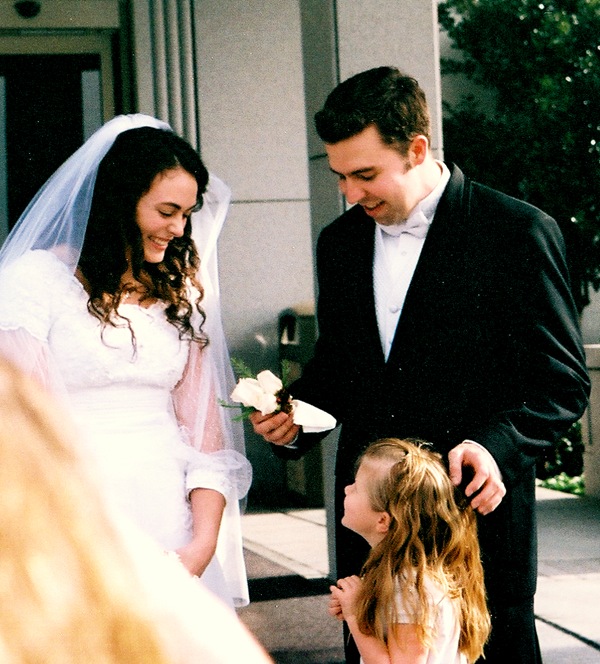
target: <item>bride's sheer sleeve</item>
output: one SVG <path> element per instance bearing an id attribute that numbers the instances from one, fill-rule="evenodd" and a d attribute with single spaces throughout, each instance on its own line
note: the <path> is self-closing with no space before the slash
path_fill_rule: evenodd
<path id="1" fill-rule="evenodd" d="M 2 329 L 2 324 L 0 319 L 0 354 L 17 366 L 26 374 L 41 384 L 43 388 L 59 397 L 64 397 L 65 393 L 62 379 L 58 371 L 54 368 L 52 358 L 47 343 L 35 338 L 26 328 L 10 329 Z"/>
<path id="2" fill-rule="evenodd" d="M 226 505 L 220 527 L 216 554 L 224 573 L 234 605 L 243 606 L 249 602 L 246 572 L 243 558 L 240 505 L 250 486 L 252 478 L 252 468 L 246 457 L 242 423 L 233 419 L 231 410 L 220 406 L 222 401 L 228 402 L 235 383 L 221 316 L 217 258 L 217 240 L 226 217 L 231 195 L 227 186 L 211 174 L 202 209 L 192 217 L 192 235 L 201 257 L 200 281 L 204 290 L 204 297 L 201 304 L 206 317 L 203 328 L 209 344 L 203 347 L 195 342 L 191 342 L 186 371 L 173 393 L 173 402 L 176 416 L 190 446 L 200 453 L 189 465 L 187 488 L 212 488 L 222 493 L 226 499 Z"/>
<path id="3" fill-rule="evenodd" d="M 66 399 L 66 393 L 61 375 L 54 365 L 47 341 L 52 317 L 54 294 L 53 284 L 57 283 L 57 272 L 64 268 L 56 262 L 55 258 L 43 250 L 26 254 L 0 272 L 0 353 L 20 368 L 23 372 L 37 381 L 58 398 Z"/>
<path id="4" fill-rule="evenodd" d="M 187 490 L 191 492 L 195 488 L 211 488 L 225 495 L 226 502 L 218 534 L 216 553 L 234 606 L 239 607 L 249 604 L 249 593 L 243 552 L 240 501 L 247 493 L 252 479 L 252 469 L 244 454 L 238 450 L 244 439 L 234 440 L 235 427 L 230 426 L 224 417 L 231 417 L 230 412 L 225 416 L 218 402 L 219 392 L 208 348 L 203 349 L 196 343 L 191 344 L 187 369 L 173 396 L 175 413 L 190 446 L 190 459 L 186 481 Z"/>
<path id="5" fill-rule="evenodd" d="M 226 420 L 231 417 L 231 413 L 222 407 L 219 402 L 227 398 L 219 388 L 217 368 L 214 364 L 210 346 L 203 348 L 198 343 L 192 343 L 184 376 L 174 391 L 173 398 L 176 417 L 186 440 L 191 447 L 203 454 L 195 462 L 191 463 L 187 482 L 188 490 L 199 487 L 215 489 L 224 494 L 227 500 L 242 500 L 249 489 L 252 477 L 252 469 L 244 453 L 242 427 Z"/>

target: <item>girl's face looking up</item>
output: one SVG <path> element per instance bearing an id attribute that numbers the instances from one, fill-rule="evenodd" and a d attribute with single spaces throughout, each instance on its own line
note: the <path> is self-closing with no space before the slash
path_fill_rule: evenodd
<path id="1" fill-rule="evenodd" d="M 149 190 L 139 199 L 136 210 L 136 220 L 141 232 L 145 261 L 152 263 L 158 263 L 162 261 L 169 243 L 173 238 L 182 236 L 186 225 L 192 212 L 197 206 L 197 195 L 198 189 L 196 179 L 181 167 L 177 167 L 158 174 L 153 181 Z"/>
<path id="2" fill-rule="evenodd" d="M 388 513 L 375 511 L 372 506 L 368 488 L 373 480 L 384 470 L 381 465 L 362 461 L 356 474 L 354 483 L 345 488 L 344 513 L 341 523 L 361 536 L 373 547 L 382 540 L 389 528 L 390 517 Z"/>

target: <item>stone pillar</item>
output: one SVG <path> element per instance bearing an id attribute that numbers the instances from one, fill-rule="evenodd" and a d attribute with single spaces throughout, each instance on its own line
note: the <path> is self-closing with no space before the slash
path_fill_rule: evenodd
<path id="1" fill-rule="evenodd" d="M 193 52 L 189 46 L 194 29 L 191 0 L 177 2 L 173 0 L 135 0 L 132 4 L 132 32 L 134 77 L 138 110 L 168 122 L 177 133 L 184 136 L 193 146 L 198 147 L 198 134 L 197 73 L 193 60 Z"/>
<path id="2" fill-rule="evenodd" d="M 589 406 L 582 420 L 582 434 L 585 447 L 584 457 L 585 491 L 586 495 L 596 498 L 600 498 L 600 344 L 590 344 L 585 346 L 587 366 L 589 371 L 592 385 Z"/>

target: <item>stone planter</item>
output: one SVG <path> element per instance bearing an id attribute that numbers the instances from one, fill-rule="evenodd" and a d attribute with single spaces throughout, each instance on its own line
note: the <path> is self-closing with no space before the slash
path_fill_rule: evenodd
<path id="1" fill-rule="evenodd" d="M 600 498 L 600 344 L 590 344 L 585 346 L 586 358 L 587 365 L 590 375 L 592 386 L 589 406 L 582 419 L 582 434 L 585 445 L 584 461 L 585 489 L 586 495 L 595 498 Z"/>

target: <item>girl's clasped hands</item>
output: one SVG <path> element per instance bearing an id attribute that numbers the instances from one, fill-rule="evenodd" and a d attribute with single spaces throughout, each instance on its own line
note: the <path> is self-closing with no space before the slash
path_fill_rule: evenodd
<path id="1" fill-rule="evenodd" d="M 348 577 L 337 580 L 337 585 L 330 586 L 331 595 L 329 602 L 329 614 L 333 617 L 341 621 L 347 620 L 350 616 L 355 616 L 355 602 L 362 583 L 361 579 L 357 575 Z"/>

